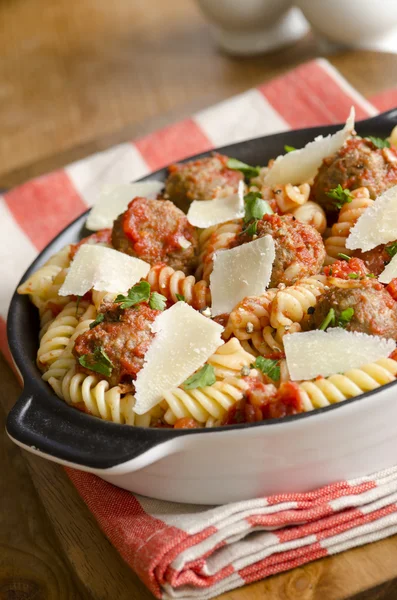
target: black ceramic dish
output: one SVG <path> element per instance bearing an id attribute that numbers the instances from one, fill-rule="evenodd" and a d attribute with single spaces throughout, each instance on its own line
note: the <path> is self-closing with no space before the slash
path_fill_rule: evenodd
<path id="1" fill-rule="evenodd" d="M 22 374 L 25 386 L 21 396 L 9 414 L 7 428 L 10 436 L 23 445 L 32 446 L 55 458 L 90 467 L 104 469 L 118 465 L 136 457 L 164 442 L 180 436 L 202 434 L 203 430 L 184 430 L 137 428 L 106 422 L 73 409 L 57 398 L 50 388 L 42 379 L 35 363 L 38 341 L 39 322 L 36 308 L 31 304 L 26 296 L 19 296 L 15 293 L 12 300 L 8 317 L 8 339 L 15 362 Z M 300 148 L 320 134 L 327 135 L 341 128 L 337 125 L 298 130 L 254 139 L 221 148 L 221 152 L 250 164 L 265 164 L 271 158 L 283 153 L 285 144 Z M 84 229 L 86 213 L 78 218 L 55 238 L 37 258 L 21 279 L 21 283 L 65 244 L 74 242 L 90 233 Z M 356 130 L 362 136 L 371 135 L 386 138 L 397 123 L 397 108 L 376 117 L 357 123 Z M 358 399 L 354 398 L 338 406 L 334 405 L 312 412 L 263 423 L 236 425 L 232 429 L 263 426 L 271 427 L 278 426 L 291 420 L 315 418 L 326 411 L 342 410 Z M 166 168 L 142 179 L 165 180 Z M 206 430 L 204 432 L 225 431 L 230 427 Z M 207 152 L 196 156 L 196 158 L 211 154 Z M 366 396 L 376 392 L 368 392 Z"/>

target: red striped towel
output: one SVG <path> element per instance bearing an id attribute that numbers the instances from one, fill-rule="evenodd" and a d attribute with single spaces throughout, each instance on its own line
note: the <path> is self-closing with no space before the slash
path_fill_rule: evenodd
<path id="1" fill-rule="evenodd" d="M 68 474 L 106 534 L 125 560 L 158 598 L 207 599 L 242 585 L 328 555 L 383 538 L 397 532 L 397 467 L 356 481 L 342 482 L 305 494 L 289 494 L 257 499 L 214 508 L 177 504 L 140 497 L 114 487 L 90 474 L 68 470 Z M 0 198 L 0 232 L 5 254 L 0 264 L 2 287 L 0 298 L 0 347 L 8 355 L 5 332 L 5 318 L 10 296 L 24 270 L 50 239 L 95 200 L 99 189 L 104 183 L 127 182 L 169 163 L 195 153 L 240 140 L 295 128 L 343 122 L 351 105 L 355 105 L 358 120 L 397 105 L 397 89 L 382 93 L 370 102 L 353 89 L 327 61 L 320 59 L 303 65 L 286 75 L 198 113 L 192 117 L 132 142 L 128 142 L 15 188 Z"/>

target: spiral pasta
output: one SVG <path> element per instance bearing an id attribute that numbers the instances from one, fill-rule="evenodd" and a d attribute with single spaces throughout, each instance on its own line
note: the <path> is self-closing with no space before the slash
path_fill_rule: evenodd
<path id="1" fill-rule="evenodd" d="M 279 290 L 272 301 L 270 313 L 270 323 L 273 328 L 277 329 L 280 327 L 289 327 L 294 323 L 300 323 L 307 312 L 308 308 L 315 306 L 317 297 L 325 291 L 327 277 L 319 275 L 301 280 L 291 286 Z"/>
<path id="2" fill-rule="evenodd" d="M 237 235 L 241 230 L 241 220 L 231 222 L 213 226 L 202 231 L 199 238 L 199 265 L 195 274 L 196 280 L 203 280 L 208 281 L 213 268 L 213 258 L 216 251 L 229 248 L 231 242 L 235 240 Z"/>
<path id="3" fill-rule="evenodd" d="M 264 199 L 271 200 L 269 199 L 274 199 L 278 208 L 281 213 L 291 212 L 295 209 L 304 205 L 308 201 L 310 194 L 310 186 L 307 182 L 298 186 L 290 184 L 273 186 L 269 189 L 262 188 L 262 192 Z"/>
<path id="4" fill-rule="evenodd" d="M 252 361 L 252 356 L 243 349 L 238 339 L 232 338 L 223 345 L 219 347 L 215 353 L 210 357 L 207 362 L 214 367 L 215 375 L 218 379 L 240 374 L 242 368 L 250 365 Z"/>
<path id="5" fill-rule="evenodd" d="M 338 257 L 338 253 L 343 253 L 349 256 L 353 256 L 353 251 L 346 248 L 346 240 L 352 227 L 367 208 L 375 202 L 371 198 L 367 188 L 362 187 L 351 192 L 353 199 L 351 202 L 343 205 L 339 213 L 338 220 L 332 227 L 330 236 L 325 241 L 326 256 L 325 265 L 333 264 Z"/>
<path id="6" fill-rule="evenodd" d="M 150 270 L 146 279 L 150 283 L 152 291 L 158 292 L 162 294 L 169 300 L 176 302 L 178 301 L 177 294 L 182 296 L 187 303 L 197 310 L 202 310 L 211 305 L 211 296 L 208 284 L 205 280 L 197 281 L 194 276 L 187 276 L 181 271 L 175 271 L 172 267 L 161 264 L 153 266 Z"/>
<path id="7" fill-rule="evenodd" d="M 265 326 L 269 324 L 270 312 L 270 305 L 278 290 L 270 289 L 260 296 L 252 296 L 244 298 L 233 310 L 230 314 L 225 328 L 224 335 L 226 340 L 232 335 L 241 340 L 250 340 L 254 333 L 262 331 Z"/>
<path id="8" fill-rule="evenodd" d="M 319 378 L 313 381 L 306 381 L 299 384 L 300 394 L 301 400 L 305 411 L 308 411 L 330 405 L 351 398 L 380 387 L 395 380 L 397 373 L 397 361 L 389 358 L 384 358 L 372 363 L 364 366 L 358 369 L 352 369 L 343 374 L 335 374 L 325 378 Z"/>
<path id="9" fill-rule="evenodd" d="M 297 207 L 290 211 L 293 216 L 300 221 L 308 224 L 315 228 L 322 235 L 325 231 L 327 226 L 327 222 L 325 213 L 321 206 L 315 202 L 309 200 L 302 205 Z"/>

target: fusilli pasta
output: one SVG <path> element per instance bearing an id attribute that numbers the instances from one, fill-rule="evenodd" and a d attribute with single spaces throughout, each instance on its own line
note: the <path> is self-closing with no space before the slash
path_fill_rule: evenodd
<path id="1" fill-rule="evenodd" d="M 241 230 L 241 221 L 235 221 L 233 222 L 225 223 L 205 229 L 201 232 L 199 239 L 199 265 L 196 271 L 196 280 L 203 280 L 208 281 L 213 267 L 213 257 L 215 253 L 220 250 L 229 248 L 230 244 L 236 237 Z"/>
<path id="2" fill-rule="evenodd" d="M 280 326 L 285 328 L 289 327 L 294 323 L 300 323 L 307 312 L 308 308 L 315 306 L 317 297 L 325 291 L 326 277 L 320 275 L 304 279 L 291 286 L 279 290 L 272 301 L 270 309 L 270 325 L 277 330 Z"/>
<path id="3" fill-rule="evenodd" d="M 244 298 L 233 310 L 230 314 L 225 329 L 224 336 L 227 340 L 232 334 L 240 340 L 247 340 L 251 339 L 254 333 L 262 331 L 265 326 L 269 324 L 270 312 L 270 305 L 278 290 L 270 289 L 260 296 L 253 296 Z"/>
<path id="4" fill-rule="evenodd" d="M 321 206 L 315 202 L 311 201 L 307 201 L 302 205 L 290 211 L 293 216 L 297 219 L 310 225 L 316 229 L 319 233 L 323 234 L 325 231 L 327 226 L 327 222 L 325 213 Z"/>
<path id="5" fill-rule="evenodd" d="M 197 310 L 202 310 L 211 305 L 211 297 L 209 287 L 207 282 L 203 280 L 196 282 L 195 276 L 187 276 L 181 271 L 176 271 L 169 266 L 161 264 L 152 267 L 149 272 L 147 279 L 151 286 L 152 291 L 158 292 L 162 294 L 169 300 L 176 302 L 178 301 L 177 294 L 182 295 L 187 303 Z"/>

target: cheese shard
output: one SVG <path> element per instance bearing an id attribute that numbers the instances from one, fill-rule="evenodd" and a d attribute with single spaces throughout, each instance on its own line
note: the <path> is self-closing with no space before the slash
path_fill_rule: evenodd
<path id="1" fill-rule="evenodd" d="M 376 198 L 375 202 L 368 207 L 359 218 L 351 230 L 346 242 L 347 249 L 359 249 L 366 251 L 370 250 L 381 244 L 385 244 L 389 242 L 397 240 L 397 185 L 390 188 L 385 192 Z"/>
<path id="2" fill-rule="evenodd" d="M 115 250 L 97 245 L 85 244 L 80 247 L 71 264 L 64 282 L 58 293 L 62 296 L 71 295 L 82 296 L 90 290 L 118 293 L 126 293 L 129 288 L 146 276 L 150 269 L 150 265 L 142 260 L 127 255 Z"/>
<path id="3" fill-rule="evenodd" d="M 277 157 L 265 177 L 265 184 L 269 185 L 290 183 L 294 185 L 306 182 L 314 178 L 318 170 L 322 163 L 323 159 L 337 152 L 351 135 L 354 130 L 355 109 L 352 107 L 344 128 L 335 133 L 326 137 L 320 136 L 316 137 L 314 141 L 308 143 L 304 148 L 290 152 L 284 155 Z"/>
<path id="4" fill-rule="evenodd" d="M 382 272 L 379 276 L 378 279 L 381 283 L 387 284 L 391 282 L 393 278 L 397 278 L 397 255 L 395 255 Z"/>
<path id="5" fill-rule="evenodd" d="M 152 325 L 152 330 L 156 335 L 146 354 L 143 368 L 139 371 L 135 384 L 135 394 L 136 402 L 133 410 L 138 414 L 143 414 L 160 402 L 163 398 L 165 393 L 180 385 L 191 375 L 204 364 L 211 355 L 224 343 L 221 338 L 223 327 L 200 314 L 184 302 L 179 302 L 159 315 Z"/>
<path id="6" fill-rule="evenodd" d="M 105 185 L 102 189 L 98 200 L 89 213 L 86 223 L 87 229 L 95 231 L 106 228 L 111 228 L 115 219 L 126 210 L 129 202 L 136 197 L 155 198 L 164 187 L 164 182 L 152 181 L 115 185 Z"/>
<path id="7" fill-rule="evenodd" d="M 237 193 L 224 197 L 218 197 L 213 200 L 203 201 L 193 201 L 189 208 L 187 215 L 187 219 L 191 225 L 201 228 L 205 228 L 236 219 L 243 218 L 245 213 L 244 198 L 244 182 L 240 180 Z"/>
<path id="8" fill-rule="evenodd" d="M 230 313 L 235 306 L 244 298 L 248 296 L 257 296 L 263 293 L 269 284 L 275 255 L 275 245 L 272 237 L 268 235 L 229 250 L 223 250 L 216 253 L 214 257 L 214 267 L 210 277 L 210 286 L 212 301 L 211 311 L 213 316 L 225 313 Z"/>
<path id="9" fill-rule="evenodd" d="M 286 335 L 283 339 L 288 369 L 292 380 L 308 380 L 320 376 L 326 377 L 333 374 L 345 372 L 351 369 L 359 368 L 364 365 L 389 356 L 396 349 L 396 342 L 391 339 L 386 339 L 362 333 L 347 331 L 341 328 L 332 328 L 325 331 L 319 330 L 295 333 Z"/>

